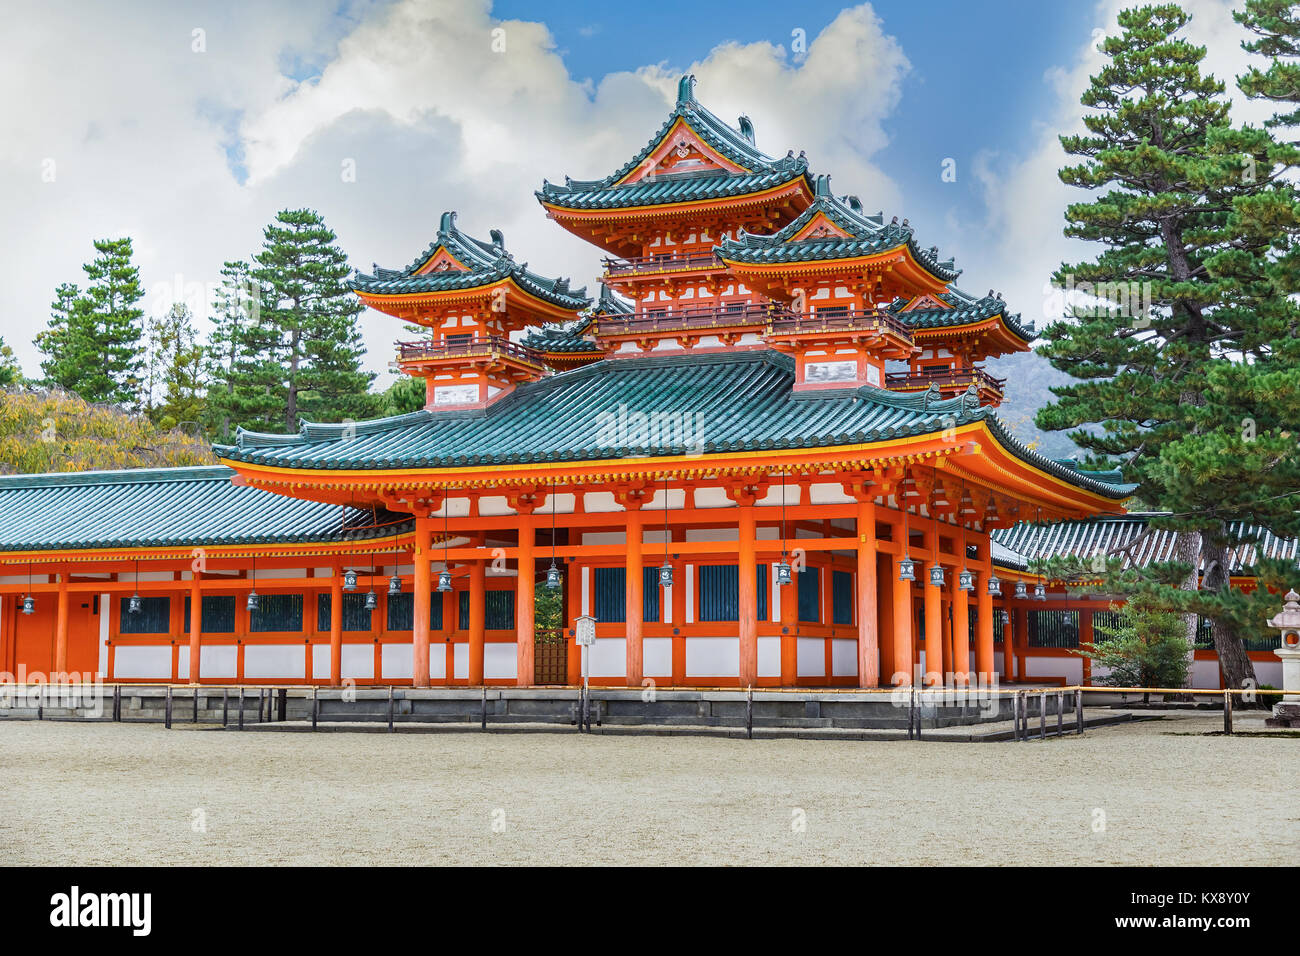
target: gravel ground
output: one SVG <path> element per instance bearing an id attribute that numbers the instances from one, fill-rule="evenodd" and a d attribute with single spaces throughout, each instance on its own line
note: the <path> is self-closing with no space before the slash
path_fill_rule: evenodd
<path id="1" fill-rule="evenodd" d="M 1161 720 L 1095 729 L 1082 736 L 1026 744 L 881 741 L 737 740 L 702 737 L 606 736 L 569 733 L 243 733 L 137 725 L 11 721 L 0 723 L 0 864 L 509 864 L 513 863 L 708 864 L 1107 864 L 1292 864 L 1300 855 L 1300 738 L 1210 736 L 1222 718 L 1178 713 Z M 1237 730 L 1262 729 L 1261 718 L 1238 716 Z"/>

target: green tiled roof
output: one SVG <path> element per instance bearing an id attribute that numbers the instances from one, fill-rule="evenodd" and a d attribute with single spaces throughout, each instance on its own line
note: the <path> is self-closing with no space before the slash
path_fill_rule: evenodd
<path id="1" fill-rule="evenodd" d="M 875 442 L 938 432 L 954 425 L 985 419 L 998 441 L 1014 455 L 1073 484 L 1117 500 L 1127 496 L 1127 488 L 1096 481 L 1025 448 L 988 410 L 962 398 L 936 401 L 922 393 L 902 394 L 868 386 L 824 396 L 793 393 L 794 365 L 790 357 L 768 350 L 669 358 L 606 359 L 518 387 L 500 402 L 478 413 L 421 411 L 397 417 L 347 425 L 303 424 L 297 436 L 267 435 L 240 431 L 237 445 L 216 447 L 222 458 L 251 464 L 314 469 L 442 468 L 569 461 L 605 461 L 631 457 L 826 447 Z M 617 425 L 619 413 L 643 412 L 653 420 L 677 422 L 679 427 L 669 437 L 641 436 Z"/>
<path id="2" fill-rule="evenodd" d="M 730 261 L 752 264 L 790 263 L 846 259 L 875 254 L 903 246 L 907 247 L 916 261 L 942 282 L 951 282 L 961 273 L 952 260 L 939 261 L 937 248 L 923 250 L 916 244 L 911 227 L 893 222 L 884 225 L 882 213 L 873 217 L 864 215 L 857 200 L 851 196 L 843 200 L 831 195 L 828 176 L 822 175 L 816 178 L 814 203 L 794 220 L 776 232 L 766 235 L 757 235 L 741 230 L 736 238 L 724 239 L 718 250 L 721 256 Z M 845 236 L 795 239 L 795 235 L 821 212 L 849 235 Z"/>
<path id="3" fill-rule="evenodd" d="M 579 310 L 591 305 L 584 289 L 570 290 L 568 279 L 549 279 L 527 270 L 527 263 L 519 264 L 505 248 L 503 235 L 497 230 L 491 231 L 492 243 L 482 242 L 460 231 L 455 224 L 456 212 L 444 212 L 441 218 L 439 232 L 430 246 L 405 269 L 395 270 L 374 266 L 372 274 L 358 273 L 350 283 L 352 290 L 371 294 L 403 294 L 445 291 L 477 287 L 511 277 L 520 287 L 542 299 L 562 308 Z M 450 270 L 415 275 L 415 271 L 436 254 L 441 248 L 469 267 L 468 271 Z"/>
<path id="4" fill-rule="evenodd" d="M 1025 522 L 992 532 L 993 539 L 1028 559 L 1068 556 L 1087 558 L 1099 552 L 1122 559 L 1125 567 L 1145 567 L 1151 563 L 1176 560 L 1176 532 L 1169 530 L 1148 530 L 1150 520 L 1160 516 L 1156 513 L 1133 513 L 1119 516 L 1104 516 L 1083 520 L 1040 524 Z M 1226 531 L 1236 540 L 1249 542 L 1230 547 L 1227 555 L 1231 574 L 1248 573 L 1260 557 L 1294 561 L 1300 560 L 1300 540 L 1279 538 L 1261 527 L 1241 522 L 1230 522 Z"/>
<path id="5" fill-rule="evenodd" d="M 587 181 L 574 180 L 566 176 L 564 186 L 546 181 L 536 195 L 541 201 L 572 209 L 602 209 L 683 202 L 745 195 L 807 177 L 807 159 L 802 153 L 796 157 L 792 150 L 782 159 L 774 159 L 758 149 L 754 142 L 752 124 L 746 116 L 739 119 L 739 129 L 734 128 L 703 107 L 694 97 L 694 76 L 685 76 L 680 79 L 676 105 L 665 122 L 644 147 L 621 167 L 603 179 Z M 615 184 L 643 163 L 657 148 L 679 118 L 703 141 L 742 169 L 742 173 L 669 174 L 649 177 L 633 184 L 619 186 Z"/>
<path id="6" fill-rule="evenodd" d="M 549 325 L 539 329 L 530 330 L 521 340 L 520 344 L 541 352 L 578 354 L 585 353 L 598 354 L 602 351 L 595 343 L 583 337 L 592 320 L 588 315 L 569 326 Z"/>
<path id="7" fill-rule="evenodd" d="M 234 472 L 224 466 L 0 476 L 0 551 L 129 547 L 176 547 L 334 541 L 392 535 L 394 527 L 375 528 L 371 513 L 349 509 L 346 518 L 340 506 L 304 501 L 232 483 Z"/>
<path id="8" fill-rule="evenodd" d="M 1036 325 L 1032 322 L 1022 322 L 1020 315 L 1007 313 L 1006 304 L 1001 298 L 991 294 L 978 298 L 951 287 L 940 297 L 952 305 L 952 309 L 931 308 L 900 312 L 908 301 L 901 299 L 895 300 L 889 307 L 899 321 L 915 329 L 931 329 L 967 325 L 1001 315 L 1006 328 L 1027 343 L 1036 337 Z"/>

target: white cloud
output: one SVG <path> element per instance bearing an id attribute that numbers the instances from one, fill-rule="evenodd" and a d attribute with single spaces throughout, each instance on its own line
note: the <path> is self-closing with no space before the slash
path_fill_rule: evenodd
<path id="1" fill-rule="evenodd" d="M 501 227 L 513 253 L 536 269 L 590 283 L 599 271 L 599 252 L 546 220 L 532 193 L 544 177 L 592 178 L 609 172 L 642 146 L 670 110 L 679 71 L 656 64 L 606 76 L 593 87 L 570 76 L 544 24 L 494 20 L 487 0 L 414 0 L 355 4 L 345 18 L 287 1 L 259 6 L 255 18 L 218 4 L 197 15 L 160 2 L 127 19 L 109 6 L 54 13 L 42 6 L 13 15 L 0 45 L 0 73 L 18 134 L 0 141 L 0 202 L 6 210 L 0 250 L 15 277 L 0 290 L 1 331 L 32 374 L 39 366 L 30 338 L 44 325 L 53 289 L 60 281 L 77 280 L 95 236 L 132 235 L 145 284 L 216 281 L 222 260 L 249 256 L 260 244 L 261 227 L 281 208 L 307 205 L 320 210 L 357 266 L 405 265 L 432 239 L 441 210 L 457 208 L 461 225 L 477 235 Z M 816 171 L 834 172 L 837 192 L 856 192 L 874 206 L 897 206 L 898 190 L 871 160 L 888 143 L 881 125 L 896 104 L 908 61 L 868 5 L 842 12 L 796 63 L 781 45 L 726 43 L 686 69 L 697 74 L 700 101 L 729 121 L 743 111 L 754 120 L 760 147 L 774 155 L 805 149 Z M 371 368 L 385 368 L 398 327 L 386 317 L 368 313 L 363 323 Z M 285 75 L 284 63 L 312 64 L 314 76 L 300 83 Z M 56 182 L 40 183 L 41 159 L 58 161 Z M 205 29 L 206 53 L 191 52 L 193 28 Z M 356 182 L 342 180 L 343 162 L 355 162 Z"/>

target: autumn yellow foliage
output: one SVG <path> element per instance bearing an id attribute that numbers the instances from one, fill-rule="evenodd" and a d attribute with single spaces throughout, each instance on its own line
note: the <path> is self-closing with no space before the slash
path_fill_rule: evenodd
<path id="1" fill-rule="evenodd" d="M 116 407 L 91 404 L 70 393 L 54 390 L 11 389 L 0 391 L 0 474 L 17 474 L 200 465 L 216 463 L 206 439 L 179 430 L 161 430 L 143 416 L 133 416 Z"/>

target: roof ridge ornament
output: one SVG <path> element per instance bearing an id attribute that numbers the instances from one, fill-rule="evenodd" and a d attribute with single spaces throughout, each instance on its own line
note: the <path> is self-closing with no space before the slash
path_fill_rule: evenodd
<path id="1" fill-rule="evenodd" d="M 738 128 L 743 137 L 752 145 L 756 145 L 755 140 L 755 133 L 753 124 L 748 116 L 741 114 L 738 118 Z"/>
<path id="2" fill-rule="evenodd" d="M 676 105 L 679 109 L 695 102 L 693 92 L 696 81 L 695 75 L 687 74 L 681 77 L 679 81 L 677 95 Z"/>
<path id="3" fill-rule="evenodd" d="M 451 234 L 455 229 L 455 222 L 457 214 L 455 211 L 444 211 L 440 217 L 439 234 Z"/>

